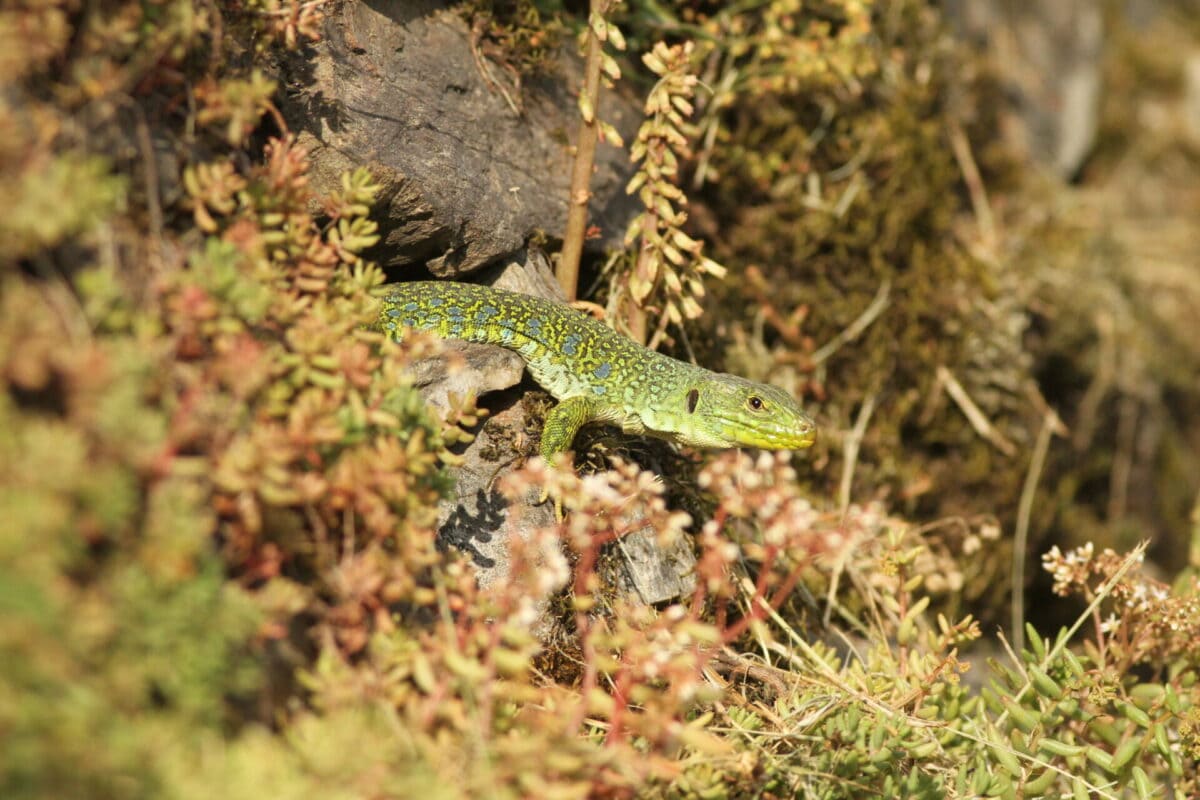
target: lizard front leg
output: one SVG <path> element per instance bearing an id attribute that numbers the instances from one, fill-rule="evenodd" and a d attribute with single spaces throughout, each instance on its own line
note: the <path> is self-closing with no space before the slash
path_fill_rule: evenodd
<path id="1" fill-rule="evenodd" d="M 540 445 L 540 455 L 549 462 L 555 454 L 569 450 L 578 431 L 586 423 L 594 418 L 595 403 L 584 395 L 565 398 L 549 411 L 546 417 Z"/>
<path id="2" fill-rule="evenodd" d="M 585 396 L 576 396 L 564 399 L 548 412 L 544 425 L 539 452 L 543 459 L 551 461 L 554 456 L 570 448 L 579 429 L 594 417 L 595 404 Z M 561 498 L 555 497 L 555 517 L 560 522 L 564 519 Z M 544 488 L 539 502 L 545 502 L 549 497 L 549 486 Z"/>

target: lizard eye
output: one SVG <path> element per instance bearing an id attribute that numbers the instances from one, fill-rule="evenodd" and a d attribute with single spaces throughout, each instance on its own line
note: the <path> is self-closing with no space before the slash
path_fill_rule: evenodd
<path id="1" fill-rule="evenodd" d="M 760 411 L 764 409 L 764 403 L 758 396 L 751 396 L 747 401 L 751 410 Z"/>

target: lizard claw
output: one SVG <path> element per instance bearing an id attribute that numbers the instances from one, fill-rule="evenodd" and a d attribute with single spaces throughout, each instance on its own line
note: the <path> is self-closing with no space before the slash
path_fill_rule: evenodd
<path id="1" fill-rule="evenodd" d="M 554 498 L 554 509 L 555 521 L 559 523 L 563 522 L 565 518 L 561 497 L 556 495 Z M 545 485 L 536 503 L 537 505 L 541 505 L 547 502 L 550 498 L 551 493 L 549 487 Z"/>

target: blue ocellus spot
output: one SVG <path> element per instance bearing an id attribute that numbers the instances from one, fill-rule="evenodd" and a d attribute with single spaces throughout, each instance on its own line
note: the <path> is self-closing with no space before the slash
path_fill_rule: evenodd
<path id="1" fill-rule="evenodd" d="M 612 368 L 610 362 L 604 362 L 595 368 L 593 373 L 597 379 L 606 379 L 610 374 Z"/>
<path id="2" fill-rule="evenodd" d="M 416 327 L 416 320 L 411 317 L 407 317 L 402 320 L 402 324 L 407 327 Z"/>
<path id="3" fill-rule="evenodd" d="M 598 395 L 602 395 L 606 394 L 606 387 L 602 385 L 594 385 L 592 388 L 594 393 Z"/>
<path id="4" fill-rule="evenodd" d="M 488 305 L 481 308 L 476 312 L 476 321 L 481 324 L 485 323 L 492 317 L 500 313 L 496 307 Z"/>
<path id="5" fill-rule="evenodd" d="M 401 316 L 401 311 L 395 308 L 389 308 L 387 311 L 387 315 L 392 318 L 397 318 Z"/>
<path id="6" fill-rule="evenodd" d="M 431 298 L 428 302 L 429 307 L 438 307 L 442 306 L 445 302 L 443 298 Z"/>
<path id="7" fill-rule="evenodd" d="M 463 317 L 464 313 L 463 309 L 458 306 L 451 306 L 446 310 L 450 317 L 455 318 L 455 317 L 459 318 Z"/>
<path id="8" fill-rule="evenodd" d="M 397 330 L 398 325 L 394 322 L 389 322 L 385 324 L 385 329 L 393 331 Z"/>
<path id="9" fill-rule="evenodd" d="M 542 325 L 542 320 L 537 317 L 530 317 L 526 322 L 527 329 L 531 335 L 535 335 L 539 333 Z"/>
<path id="10" fill-rule="evenodd" d="M 562 344 L 562 352 L 569 356 L 575 356 L 578 352 L 578 347 L 581 341 L 581 336 L 578 334 L 569 334 L 564 340 Z"/>

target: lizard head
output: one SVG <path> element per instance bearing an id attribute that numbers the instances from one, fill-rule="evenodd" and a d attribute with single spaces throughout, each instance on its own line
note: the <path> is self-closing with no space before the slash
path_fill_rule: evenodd
<path id="1" fill-rule="evenodd" d="M 684 399 L 684 423 L 678 437 L 681 442 L 698 447 L 745 447 L 769 450 L 796 450 L 812 446 L 816 440 L 817 428 L 812 418 L 802 410 L 792 396 L 778 387 L 757 383 L 733 375 L 721 374 L 699 382 L 688 390 Z"/>

